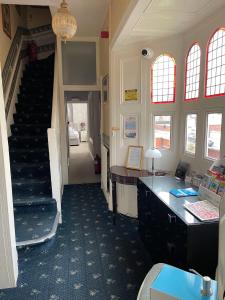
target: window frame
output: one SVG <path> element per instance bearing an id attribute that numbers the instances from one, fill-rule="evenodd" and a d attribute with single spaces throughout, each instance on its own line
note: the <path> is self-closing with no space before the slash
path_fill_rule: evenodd
<path id="1" fill-rule="evenodd" d="M 174 143 L 173 138 L 174 130 L 173 125 L 174 127 L 174 114 L 171 112 L 154 112 L 152 115 L 151 119 L 152 127 L 152 131 L 151 129 L 152 135 L 152 147 L 156 147 L 154 146 L 155 136 L 155 117 L 158 116 L 170 116 L 171 120 L 170 133 L 170 147 L 169 149 L 161 148 L 155 148 L 161 151 L 168 151 L 172 152 L 174 147 Z"/>
<path id="2" fill-rule="evenodd" d="M 185 72 L 184 89 L 184 101 L 186 102 L 190 102 L 194 101 L 194 102 L 199 100 L 200 88 L 201 72 L 201 63 L 202 51 L 200 45 L 198 41 L 194 42 L 189 48 L 185 59 Z M 194 98 L 186 99 L 186 95 L 187 81 L 187 63 L 188 57 L 190 53 L 191 49 L 196 45 L 198 45 L 200 50 L 200 67 L 199 80 L 198 93 L 198 97 Z"/>
<path id="3" fill-rule="evenodd" d="M 211 162 L 216 161 L 216 159 L 212 158 L 207 156 L 207 145 L 208 127 L 208 115 L 211 114 L 222 114 L 221 128 L 220 145 L 220 155 L 221 153 L 222 132 L 224 119 L 224 115 L 223 111 L 218 109 L 219 110 L 208 110 L 205 112 L 204 121 L 204 141 L 203 146 L 204 144 L 203 154 L 203 158 Z"/>
<path id="4" fill-rule="evenodd" d="M 151 90 L 150 95 L 151 103 L 154 104 L 166 104 L 175 103 L 176 101 L 176 62 L 175 58 L 171 55 L 167 53 L 162 53 L 155 59 L 151 65 L 151 78 L 150 82 Z M 154 102 L 153 99 L 153 68 L 156 61 L 160 56 L 166 56 L 170 57 L 173 61 L 174 63 L 174 77 L 173 96 L 173 100 L 171 101 L 160 101 Z"/>
<path id="5" fill-rule="evenodd" d="M 189 111 L 185 113 L 185 118 L 184 135 L 184 154 L 187 156 L 194 158 L 196 157 L 197 147 L 196 148 L 197 144 L 197 135 L 198 129 L 199 117 L 199 113 L 196 111 Z M 190 115 L 195 115 L 197 116 L 196 125 L 196 139 L 195 148 L 195 152 L 194 154 L 190 152 L 186 151 L 186 144 L 187 132 L 186 127 L 187 129 L 187 116 Z"/>
<path id="6" fill-rule="evenodd" d="M 216 33 L 218 31 L 222 29 L 225 33 L 225 27 L 218 27 L 211 35 L 209 39 L 208 40 L 206 50 L 206 57 L 205 68 L 205 72 L 204 89 L 204 97 L 207 99 L 218 97 L 225 96 L 225 92 L 223 93 L 216 94 L 212 95 L 208 95 L 206 94 L 207 90 L 208 71 L 208 65 L 209 47 L 210 43 L 213 37 Z"/>

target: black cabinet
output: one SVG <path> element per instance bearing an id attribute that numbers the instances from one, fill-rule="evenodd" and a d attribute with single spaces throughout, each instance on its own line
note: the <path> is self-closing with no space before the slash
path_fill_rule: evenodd
<path id="1" fill-rule="evenodd" d="M 168 193 L 172 187 L 183 188 L 183 183 L 178 183 L 174 178 L 160 177 L 154 178 L 154 182 L 149 178 L 143 178 L 138 181 L 138 208 L 139 230 L 140 235 L 146 247 L 149 251 L 154 263 L 160 262 L 170 264 L 180 268 L 186 269 L 193 268 L 203 275 L 207 275 L 214 277 L 217 264 L 218 238 L 218 222 L 201 222 L 184 209 L 183 205 L 187 198 L 177 198 Z M 196 201 L 196 197 L 192 197 L 187 201 Z"/>

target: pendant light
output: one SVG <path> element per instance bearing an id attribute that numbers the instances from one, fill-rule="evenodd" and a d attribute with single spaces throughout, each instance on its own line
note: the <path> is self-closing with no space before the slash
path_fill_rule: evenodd
<path id="1" fill-rule="evenodd" d="M 53 16 L 52 21 L 52 26 L 54 33 L 64 41 L 66 41 L 72 38 L 75 34 L 77 30 L 77 23 L 75 17 L 71 15 L 68 9 L 68 5 L 65 0 L 63 0 L 56 14 Z"/>

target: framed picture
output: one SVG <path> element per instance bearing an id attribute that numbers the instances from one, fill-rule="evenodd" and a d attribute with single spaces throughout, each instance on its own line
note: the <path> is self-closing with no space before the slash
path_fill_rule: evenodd
<path id="1" fill-rule="evenodd" d="M 10 11 L 10 6 L 7 4 L 2 4 L 2 22 L 3 30 L 10 39 L 11 39 L 11 28 Z"/>
<path id="2" fill-rule="evenodd" d="M 103 103 L 107 102 L 108 101 L 109 85 L 109 78 L 108 73 L 107 75 L 103 77 L 102 82 L 102 95 Z"/>
<path id="3" fill-rule="evenodd" d="M 138 135 L 138 116 L 135 114 L 131 114 L 123 117 L 123 138 L 126 139 L 137 139 Z"/>
<path id="4" fill-rule="evenodd" d="M 126 168 L 131 169 L 141 170 L 142 169 L 143 153 L 143 147 L 141 146 L 129 146 L 128 149 L 128 153 L 127 157 Z"/>

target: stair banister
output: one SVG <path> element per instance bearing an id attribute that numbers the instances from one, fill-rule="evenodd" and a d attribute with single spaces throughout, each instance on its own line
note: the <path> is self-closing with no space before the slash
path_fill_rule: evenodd
<path id="1" fill-rule="evenodd" d="M 60 213 L 60 224 L 62 220 L 61 215 L 61 203 L 63 187 L 62 176 L 61 157 L 60 126 L 59 103 L 59 90 L 58 69 L 57 52 L 55 52 L 54 76 L 53 91 L 52 107 L 51 128 L 48 129 L 48 141 L 49 153 L 50 165 L 51 177 L 52 193 L 52 197 L 56 200 L 58 212 Z"/>

